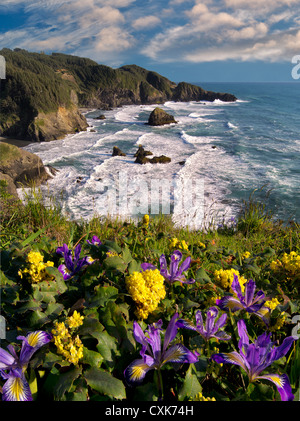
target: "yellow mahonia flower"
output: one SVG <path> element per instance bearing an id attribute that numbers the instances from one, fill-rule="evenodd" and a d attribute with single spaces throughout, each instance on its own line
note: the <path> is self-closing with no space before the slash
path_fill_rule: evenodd
<path id="1" fill-rule="evenodd" d="M 185 240 L 178 240 L 177 238 L 173 238 L 170 240 L 169 247 L 171 250 L 175 249 L 188 250 L 188 246 Z"/>
<path id="2" fill-rule="evenodd" d="M 53 267 L 55 262 L 48 261 L 43 263 L 44 257 L 40 252 L 30 251 L 27 256 L 26 260 L 28 265 L 24 270 L 19 269 L 18 273 L 22 280 L 23 275 L 27 276 L 28 280 L 33 283 L 39 282 L 43 280 L 48 280 L 53 279 L 45 271 L 45 267 Z"/>
<path id="3" fill-rule="evenodd" d="M 270 308 L 272 310 L 273 310 L 280 304 L 277 298 L 272 298 L 271 300 L 267 300 L 264 304 L 264 306 Z"/>
<path id="4" fill-rule="evenodd" d="M 198 246 L 202 248 L 206 248 L 206 246 L 203 242 L 199 241 L 198 244 Z"/>
<path id="5" fill-rule="evenodd" d="M 52 331 L 54 342 L 57 348 L 57 352 L 63 356 L 69 363 L 78 364 L 79 360 L 83 357 L 83 345 L 78 335 L 74 336 L 69 330 L 79 327 L 83 322 L 84 317 L 80 315 L 77 311 L 74 311 L 73 315 L 67 318 L 65 322 L 55 322 L 54 327 Z"/>
<path id="6" fill-rule="evenodd" d="M 149 215 L 145 214 L 147 215 L 144 215 L 142 220 L 143 226 L 144 224 L 147 228 L 148 227 L 150 218 Z"/>
<path id="7" fill-rule="evenodd" d="M 249 258 L 251 255 L 252 254 L 248 251 L 247 251 L 242 254 L 242 258 L 243 260 Z"/>
<path id="8" fill-rule="evenodd" d="M 106 256 L 109 257 L 119 256 L 118 255 L 118 253 L 114 251 L 109 250 L 111 251 L 106 252 Z"/>
<path id="9" fill-rule="evenodd" d="M 294 251 L 293 251 L 288 254 L 284 253 L 281 262 L 278 258 L 276 261 L 272 261 L 270 265 L 270 267 L 273 271 L 277 272 L 282 271 L 286 272 L 289 276 L 293 275 L 300 274 L 300 255 L 298 254 Z"/>
<path id="10" fill-rule="evenodd" d="M 161 299 L 165 298 L 166 293 L 164 283 L 164 279 L 159 270 L 155 269 L 156 270 L 148 270 L 141 272 L 134 272 L 130 275 L 126 277 L 126 287 L 132 298 L 137 304 L 136 313 L 138 319 L 146 319 L 151 312 L 155 311 Z"/>
<path id="11" fill-rule="evenodd" d="M 83 323 L 84 316 L 83 316 L 75 310 L 72 315 L 73 316 L 68 317 L 67 322 L 69 328 L 76 328 L 82 325 Z"/>
<path id="12" fill-rule="evenodd" d="M 213 396 L 212 398 L 208 397 L 204 397 L 202 393 L 200 392 L 192 399 L 189 400 L 192 401 L 190 400 L 197 401 L 216 401 L 216 400 Z"/>
<path id="13" fill-rule="evenodd" d="M 240 276 L 239 271 L 236 270 L 231 268 L 226 270 L 222 269 L 218 270 L 215 270 L 214 275 L 214 276 L 216 280 L 223 289 L 228 290 L 228 289 L 232 292 L 233 292 L 231 289 L 231 285 L 234 279 L 234 275 L 237 275 L 238 277 L 242 292 L 244 292 L 245 288 L 244 284 L 247 282 L 247 278 L 246 280 L 243 276 Z"/>

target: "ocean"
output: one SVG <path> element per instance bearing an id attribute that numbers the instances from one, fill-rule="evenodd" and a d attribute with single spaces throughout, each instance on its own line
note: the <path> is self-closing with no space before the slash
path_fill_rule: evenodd
<path id="1" fill-rule="evenodd" d="M 243 203 L 251 197 L 265 204 L 275 217 L 285 221 L 300 221 L 300 82 L 287 83 L 196 83 L 207 90 L 232 93 L 239 99 L 235 102 L 225 103 L 218 100 L 211 102 L 168 102 L 161 104 L 125 106 L 108 111 L 94 110 L 85 113 L 90 126 L 87 132 L 82 132 L 48 143 L 33 143 L 23 148 L 40 156 L 44 163 L 59 170 L 56 176 L 43 187 L 45 194 L 56 197 L 61 204 L 64 212 L 69 218 L 90 220 L 94 215 L 107 215 L 133 219 L 143 214 L 171 213 L 175 224 L 197 228 L 229 221 L 236 217 Z M 171 158 L 171 163 L 142 165 L 135 163 L 134 155 L 139 145 L 152 152 L 154 156 L 164 155 Z M 177 124 L 154 127 L 147 124 L 150 113 L 157 105 L 176 118 Z M 113 146 L 119 147 L 127 156 L 112 156 Z M 94 119 L 101 114 L 105 114 L 105 120 Z"/>

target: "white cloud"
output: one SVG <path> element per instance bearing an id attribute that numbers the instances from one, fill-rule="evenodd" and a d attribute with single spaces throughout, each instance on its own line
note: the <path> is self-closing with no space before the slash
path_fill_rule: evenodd
<path id="1" fill-rule="evenodd" d="M 104 25 L 109 25 L 121 23 L 125 21 L 124 17 L 121 12 L 117 9 L 110 6 L 105 6 L 103 7 L 97 7 L 88 11 L 80 16 L 78 22 L 81 27 L 88 27 L 91 25 L 99 24 Z"/>
<path id="2" fill-rule="evenodd" d="M 94 45 L 97 52 L 111 52 L 113 53 L 125 50 L 131 48 L 134 44 L 134 39 L 131 35 L 123 31 L 120 27 L 111 27 L 103 28 L 96 36 L 96 41 Z"/>
<path id="3" fill-rule="evenodd" d="M 137 30 L 144 29 L 152 28 L 160 24 L 162 22 L 161 21 L 158 17 L 149 15 L 150 16 L 146 16 L 135 19 L 132 23 L 132 27 Z"/>
<path id="4" fill-rule="evenodd" d="M 24 22 L 19 28 L 0 34 L 1 45 L 11 48 L 19 47 L 31 50 L 59 51 L 74 54 L 88 56 L 97 61 L 109 64 L 119 62 L 132 50 L 159 62 L 201 62 L 219 60 L 260 60 L 273 61 L 290 60 L 293 55 L 299 54 L 300 42 L 299 28 L 300 0 L 171 0 L 167 1 L 155 0 L 140 2 L 133 0 L 1 0 L 0 9 L 7 8 L 11 11 L 22 5 L 25 11 Z"/>

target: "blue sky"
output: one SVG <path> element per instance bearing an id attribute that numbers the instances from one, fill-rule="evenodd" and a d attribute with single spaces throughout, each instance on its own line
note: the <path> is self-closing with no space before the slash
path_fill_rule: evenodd
<path id="1" fill-rule="evenodd" d="M 300 54 L 300 0 L 99 0 L 1 0 L 0 9 L 0 48 L 23 48 L 30 51 L 50 53 L 61 52 L 91 58 L 99 63 L 114 67 L 119 67 L 125 64 L 135 64 L 159 72 L 175 82 L 183 81 L 194 82 L 270 81 L 293 81 L 291 74 L 293 66 L 292 57 Z"/>

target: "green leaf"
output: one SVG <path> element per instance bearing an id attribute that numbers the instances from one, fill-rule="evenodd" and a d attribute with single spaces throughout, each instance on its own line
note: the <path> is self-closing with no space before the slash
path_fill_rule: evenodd
<path id="1" fill-rule="evenodd" d="M 64 280 L 63 281 L 63 276 L 61 272 L 55 267 L 46 267 L 45 270 L 49 275 L 55 278 L 56 284 L 56 290 L 58 294 L 63 294 L 68 288 Z"/>
<path id="2" fill-rule="evenodd" d="M 125 247 L 123 251 L 122 252 L 122 256 L 123 260 L 127 266 L 133 259 L 131 253 L 128 247 Z"/>
<path id="3" fill-rule="evenodd" d="M 110 250 L 117 252 L 118 254 L 122 252 L 122 249 L 118 245 L 117 243 L 112 241 L 106 240 L 104 244 L 104 246 Z"/>
<path id="4" fill-rule="evenodd" d="M 202 267 L 198 269 L 195 276 L 196 281 L 203 282 L 211 282 L 211 280 L 209 276 L 203 267 Z"/>
<path id="5" fill-rule="evenodd" d="M 257 265 L 256 263 L 251 263 L 253 264 L 245 264 L 244 267 L 246 270 L 249 270 L 258 275 L 259 273 L 260 275 L 261 270 Z"/>
<path id="6" fill-rule="evenodd" d="M 37 310 L 33 311 L 29 318 L 29 322 L 28 323 L 30 328 L 37 328 L 42 326 L 46 323 L 51 321 L 50 320 L 41 310 Z"/>
<path id="7" fill-rule="evenodd" d="M 128 273 L 131 274 L 134 272 L 140 272 L 141 270 L 141 263 L 136 261 L 137 260 L 133 260 L 129 263 L 128 268 Z"/>
<path id="8" fill-rule="evenodd" d="M 35 373 L 35 371 L 31 369 L 30 372 L 30 376 L 28 380 L 28 382 L 33 399 L 34 400 L 36 400 L 37 396 L 38 389 L 37 380 Z"/>
<path id="9" fill-rule="evenodd" d="M 24 247 L 32 242 L 45 231 L 48 227 L 44 227 L 35 233 L 33 233 L 25 240 L 21 243 L 21 247 L 24 248 Z"/>
<path id="10" fill-rule="evenodd" d="M 102 394 L 107 395 L 115 399 L 126 399 L 126 393 L 124 385 L 122 381 L 112 376 L 110 373 L 92 366 L 91 368 L 85 371 L 84 376 L 88 385 L 94 390 Z"/>
<path id="11" fill-rule="evenodd" d="M 55 385 L 53 390 L 54 394 L 58 399 L 62 399 L 66 392 L 70 391 L 74 381 L 81 375 L 82 371 L 81 367 L 76 367 L 64 373 L 60 373 L 58 380 Z"/>
<path id="12" fill-rule="evenodd" d="M 107 257 L 104 261 L 103 263 L 105 268 L 108 270 L 117 270 L 121 272 L 123 272 L 126 270 L 127 266 L 127 265 L 120 256 L 113 256 L 111 257 Z"/>
<path id="13" fill-rule="evenodd" d="M 64 308 L 63 304 L 57 303 L 52 303 L 48 304 L 47 308 L 45 311 L 45 315 L 50 316 L 51 316 L 52 319 L 56 319 L 61 313 L 64 309 Z"/>
<path id="14" fill-rule="evenodd" d="M 111 336 L 105 331 L 101 332 L 97 335 L 98 342 L 98 344 L 96 347 L 97 349 L 103 357 L 104 358 L 104 362 L 108 368 L 113 368 L 115 363 L 115 355 L 119 353 L 119 351 L 116 338 L 115 338 Z"/>
<path id="15" fill-rule="evenodd" d="M 89 348 L 84 347 L 83 350 L 83 357 L 81 361 L 85 364 L 92 366 L 101 368 L 100 367 L 103 360 L 103 359 L 102 355 L 98 352 L 87 349 Z"/>
<path id="16" fill-rule="evenodd" d="M 118 294 L 118 289 L 114 287 L 110 286 L 97 286 L 95 289 L 95 295 L 91 297 L 91 302 L 88 307 L 94 307 L 105 306 L 110 300 L 114 300 L 117 298 Z"/>
<path id="17" fill-rule="evenodd" d="M 182 387 L 178 395 L 178 399 L 181 401 L 185 399 L 186 398 L 191 398 L 195 397 L 198 393 L 202 392 L 202 387 L 198 380 L 195 369 L 193 365 L 194 364 L 190 364 L 189 368 L 188 368 L 184 382 Z"/>

